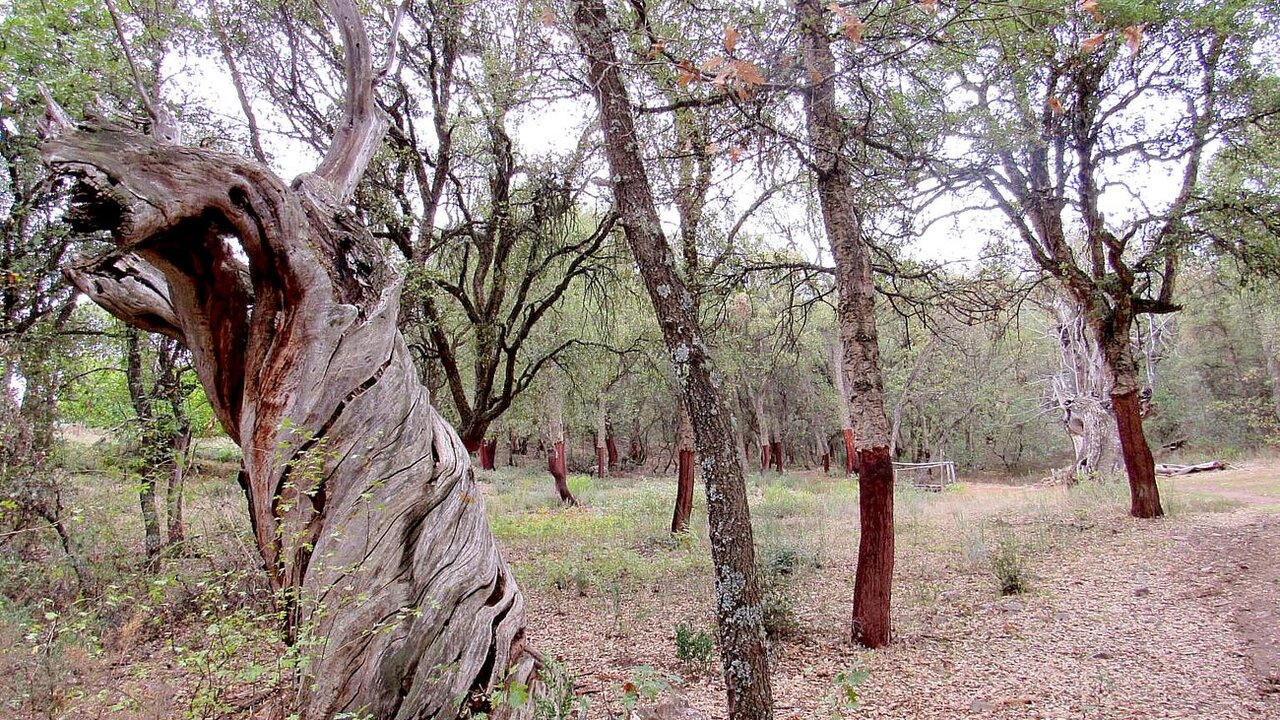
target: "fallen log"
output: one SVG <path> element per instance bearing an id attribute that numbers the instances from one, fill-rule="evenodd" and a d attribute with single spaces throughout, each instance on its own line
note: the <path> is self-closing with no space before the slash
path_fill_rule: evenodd
<path id="1" fill-rule="evenodd" d="M 1156 473 L 1162 475 L 1177 476 L 1203 472 L 1224 470 L 1229 469 L 1229 465 L 1223 461 L 1213 461 L 1192 465 L 1160 464 L 1156 465 Z"/>

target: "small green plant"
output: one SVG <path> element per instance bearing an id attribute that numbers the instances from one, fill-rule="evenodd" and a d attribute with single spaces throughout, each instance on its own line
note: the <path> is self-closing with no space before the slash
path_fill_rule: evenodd
<path id="1" fill-rule="evenodd" d="M 843 717 L 843 713 L 851 711 L 857 708 L 860 701 L 860 687 L 869 676 L 870 671 L 857 661 L 848 668 L 835 674 L 836 699 L 836 713 L 837 717 Z"/>
<path id="2" fill-rule="evenodd" d="M 691 623 L 679 622 L 675 628 L 676 658 L 689 670 L 705 673 L 710 665 L 714 649 L 714 640 L 712 634 L 701 628 L 697 628 Z"/>
<path id="3" fill-rule="evenodd" d="M 1024 593 L 1028 588 L 1028 582 L 1021 545 L 1014 536 L 1005 536 L 1000 540 L 991 558 L 991 568 L 1000 585 L 1000 591 L 1002 595 L 1014 595 Z"/>
<path id="4" fill-rule="evenodd" d="M 631 677 L 620 685 L 621 695 L 621 703 L 628 717 L 635 711 L 641 700 L 652 701 L 664 692 L 668 691 L 678 679 L 666 673 L 647 666 L 641 666 L 633 669 Z"/>
<path id="5" fill-rule="evenodd" d="M 543 669 L 540 674 L 544 691 L 534 696 L 534 720 L 567 720 L 586 717 L 589 701 L 587 697 L 578 697 L 574 692 L 575 679 L 560 662 L 552 660 Z"/>

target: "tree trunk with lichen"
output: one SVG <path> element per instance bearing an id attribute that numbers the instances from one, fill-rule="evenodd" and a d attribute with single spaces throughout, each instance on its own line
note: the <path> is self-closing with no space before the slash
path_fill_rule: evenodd
<path id="1" fill-rule="evenodd" d="M 402 279 L 376 239 L 345 206 L 384 127 L 372 98 L 373 73 L 367 38 L 353 2 L 331 0 L 347 52 L 347 104 L 332 146 L 317 170 L 287 184 L 257 162 L 208 150 L 182 147 L 109 126 L 73 126 L 55 107 L 43 153 L 51 169 L 76 181 L 67 219 L 80 232 L 110 231 L 116 250 L 66 269 L 69 277 L 91 299 L 133 326 L 166 334 L 191 348 L 195 369 L 219 423 L 244 452 L 242 479 L 258 552 L 287 615 L 289 638 L 305 642 L 308 659 L 297 684 L 301 717 L 322 720 L 347 712 L 383 718 L 457 718 L 486 707 L 489 694 L 507 682 L 530 683 L 535 659 L 524 649 L 524 600 L 493 539 L 461 439 L 431 405 L 397 325 Z"/>
<path id="2" fill-rule="evenodd" d="M 715 609 L 729 720 L 769 720 L 774 716 L 763 615 L 743 469 L 733 439 L 732 415 L 721 397 L 721 380 L 701 335 L 693 299 L 683 279 L 675 272 L 675 259 L 663 231 L 640 149 L 631 103 L 623 80 L 612 35 L 614 27 L 601 0 L 574 0 L 572 30 L 587 64 L 588 76 L 597 101 L 616 208 L 657 317 L 693 428 L 697 454 L 706 489 L 709 532 L 715 578 Z"/>
<path id="3" fill-rule="evenodd" d="M 803 37 L 805 62 L 812 83 L 805 90 L 805 110 L 809 137 L 814 153 L 812 160 L 824 225 L 835 261 L 838 297 L 836 310 L 841 334 L 844 378 L 853 429 L 860 489 L 859 498 L 861 530 L 855 582 L 852 640 L 873 649 L 888 644 L 891 638 L 891 597 L 894 560 L 893 488 L 894 478 L 890 449 L 891 433 L 885 407 L 875 310 L 875 293 L 870 256 L 862 237 L 861 216 L 854 197 L 853 176 L 848 159 L 841 154 L 845 144 L 845 127 L 837 107 L 835 86 L 836 68 L 827 33 L 824 9 L 818 0 L 796 0 L 796 20 Z"/>

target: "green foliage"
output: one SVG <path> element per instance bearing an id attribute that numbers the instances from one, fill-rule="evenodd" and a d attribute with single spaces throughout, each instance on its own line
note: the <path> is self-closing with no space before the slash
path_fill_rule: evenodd
<path id="1" fill-rule="evenodd" d="M 849 667 L 836 673 L 834 678 L 836 694 L 835 702 L 837 716 L 842 717 L 846 713 L 856 710 L 860 701 L 860 688 L 870 675 L 870 670 L 856 662 Z"/>
<path id="2" fill-rule="evenodd" d="M 715 648 L 713 633 L 687 622 L 679 622 L 675 628 L 676 659 L 684 665 L 686 669 L 700 673 L 705 673 L 709 668 Z"/>
<path id="3" fill-rule="evenodd" d="M 998 581 L 1001 595 L 1022 594 L 1028 590 L 1028 580 L 1023 547 L 1017 538 L 1011 535 L 1004 535 L 998 542 L 992 552 L 990 560 L 991 571 Z"/>

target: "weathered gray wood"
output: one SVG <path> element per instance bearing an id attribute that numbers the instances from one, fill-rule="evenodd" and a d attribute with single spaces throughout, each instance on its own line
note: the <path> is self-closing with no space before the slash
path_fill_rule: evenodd
<path id="1" fill-rule="evenodd" d="M 1202 472 L 1217 471 L 1230 469 L 1228 465 L 1221 461 L 1211 461 L 1203 463 L 1190 465 L 1166 464 L 1156 464 L 1156 474 L 1176 476 Z"/>
<path id="2" fill-rule="evenodd" d="M 244 452 L 242 479 L 258 549 L 287 614 L 289 633 L 311 656 L 298 680 L 298 708 L 307 720 L 326 720 L 346 711 L 380 718 L 456 718 L 484 705 L 490 692 L 505 683 L 530 683 L 536 660 L 524 647 L 524 599 L 490 532 L 465 448 L 432 406 L 397 327 L 402 279 L 371 234 L 344 206 L 386 127 L 373 102 L 374 72 L 367 40 L 353 1 L 329 1 L 347 47 L 347 105 L 335 141 L 318 170 L 287 184 L 257 162 L 100 125 L 71 127 L 64 113 L 51 111 L 43 155 L 52 170 L 77 181 L 67 220 L 81 231 L 109 231 L 117 249 L 103 259 L 79 263 L 66 274 L 91 298 L 127 322 L 178 338 L 191 349 L 196 371 L 219 421 Z M 517 714 L 509 708 L 492 708 L 495 718 Z"/>

